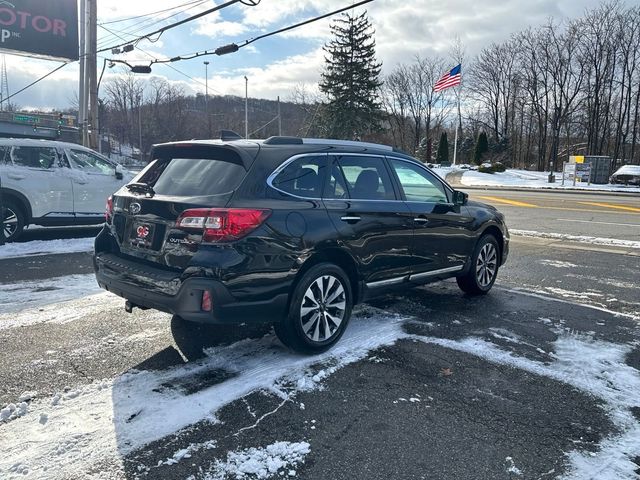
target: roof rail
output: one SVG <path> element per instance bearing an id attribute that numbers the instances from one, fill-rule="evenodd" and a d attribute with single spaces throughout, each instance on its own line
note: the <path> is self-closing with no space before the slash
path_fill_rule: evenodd
<path id="1" fill-rule="evenodd" d="M 314 138 L 303 138 L 301 143 L 306 144 L 331 145 L 356 147 L 365 148 L 374 148 L 382 150 L 393 151 L 393 147 L 386 145 L 367 142 L 354 141 L 344 140 L 320 139 Z"/>
<path id="2" fill-rule="evenodd" d="M 354 141 L 330 139 L 306 138 L 303 138 L 288 136 L 272 136 L 262 142 L 266 145 L 302 145 L 300 144 L 313 145 L 346 146 L 357 148 L 374 148 L 389 151 L 396 151 L 393 147 L 386 145 L 367 142 Z"/>
<path id="3" fill-rule="evenodd" d="M 264 141 L 263 144 L 268 145 L 299 145 L 303 144 L 303 140 L 301 138 L 288 136 L 271 136 Z"/>

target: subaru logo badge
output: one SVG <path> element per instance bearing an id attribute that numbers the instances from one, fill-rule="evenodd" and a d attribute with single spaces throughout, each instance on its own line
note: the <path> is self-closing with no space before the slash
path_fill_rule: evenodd
<path id="1" fill-rule="evenodd" d="M 131 203 L 129 207 L 129 210 L 131 214 L 135 215 L 141 212 L 141 205 L 138 203 Z"/>

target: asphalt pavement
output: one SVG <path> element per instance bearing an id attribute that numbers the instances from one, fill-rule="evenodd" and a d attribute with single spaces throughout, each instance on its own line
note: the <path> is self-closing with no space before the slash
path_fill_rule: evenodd
<path id="1" fill-rule="evenodd" d="M 122 300 L 107 293 L 0 315 L 0 407 L 15 403 L 26 393 L 26 415 L 0 422 L 0 478 L 194 478 L 409 479 L 636 478 L 640 471 L 640 373 L 640 257 L 629 247 L 513 236 L 510 258 L 489 296 L 466 297 L 452 280 L 418 288 L 399 296 L 390 296 L 357 308 L 347 334 L 334 351 L 314 359 L 290 354 L 278 343 L 268 326 L 193 328 L 168 315 L 148 310 L 125 314 Z M 493 202 L 506 214 L 510 228 L 634 240 L 632 225 L 627 231 L 606 223 L 640 223 L 635 210 L 615 209 L 611 205 L 637 208 L 638 199 L 588 196 L 588 201 L 607 205 L 581 208 L 581 194 L 472 191 L 472 198 L 490 197 L 537 206 Z M 90 255 L 81 253 L 0 260 L 0 284 L 57 277 L 62 287 L 68 275 L 88 274 Z M 305 451 L 301 455 L 276 456 L 278 441 Z M 565 224 L 581 228 L 560 230 Z M 589 222 L 566 222 L 555 217 Z"/>

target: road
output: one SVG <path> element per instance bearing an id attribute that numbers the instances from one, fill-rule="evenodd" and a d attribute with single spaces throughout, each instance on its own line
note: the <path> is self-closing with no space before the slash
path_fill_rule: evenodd
<path id="1" fill-rule="evenodd" d="M 52 283 L 63 290 L 91 283 L 88 253 L 0 260 L 0 285 L 30 280 L 33 284 L 15 294 L 15 303 L 29 299 L 29 308 L 15 304 L 10 313 L 0 313 L 0 407 L 25 398 L 24 415 L 14 414 L 0 426 L 0 478 L 150 478 L 175 479 L 260 478 L 272 478 L 331 479 L 398 479 L 635 478 L 640 474 L 640 389 L 640 257 L 629 247 L 514 235 L 511 256 L 491 294 L 476 298 L 463 295 L 453 281 L 442 282 L 358 307 L 346 335 L 334 350 L 315 358 L 296 356 L 282 348 L 268 327 L 258 325 L 239 328 L 191 328 L 169 315 L 148 311 L 125 314 L 122 300 L 105 293 L 50 303 Z M 605 196 L 470 190 L 473 200 L 488 196 L 505 214 L 511 229 L 638 241 L 637 234 L 595 222 L 640 223 L 635 211 L 609 207 L 613 205 L 637 208 L 638 199 Z M 583 200 L 608 206 L 585 206 L 590 212 L 580 210 Z M 580 228 L 560 231 L 570 223 Z"/>
<path id="2" fill-rule="evenodd" d="M 640 195 L 625 196 L 574 192 L 538 192 L 466 189 L 460 188 L 470 194 L 471 199 L 496 206 L 506 215 L 509 227 L 515 229 L 609 238 L 613 235 L 618 239 L 640 241 Z"/>

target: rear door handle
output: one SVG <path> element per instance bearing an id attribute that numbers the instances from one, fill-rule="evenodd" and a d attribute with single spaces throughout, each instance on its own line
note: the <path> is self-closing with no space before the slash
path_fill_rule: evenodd
<path id="1" fill-rule="evenodd" d="M 420 224 L 427 224 L 429 221 L 430 220 L 424 217 L 416 217 L 415 219 L 414 217 L 414 222 Z"/>
<path id="2" fill-rule="evenodd" d="M 13 174 L 9 173 L 8 175 L 7 173 L 7 177 L 14 180 L 22 180 L 26 178 L 24 175 Z"/>
<path id="3" fill-rule="evenodd" d="M 342 221 L 350 223 L 354 223 L 360 221 L 361 219 L 361 217 L 360 216 L 348 215 L 346 216 L 342 216 L 341 219 Z"/>

